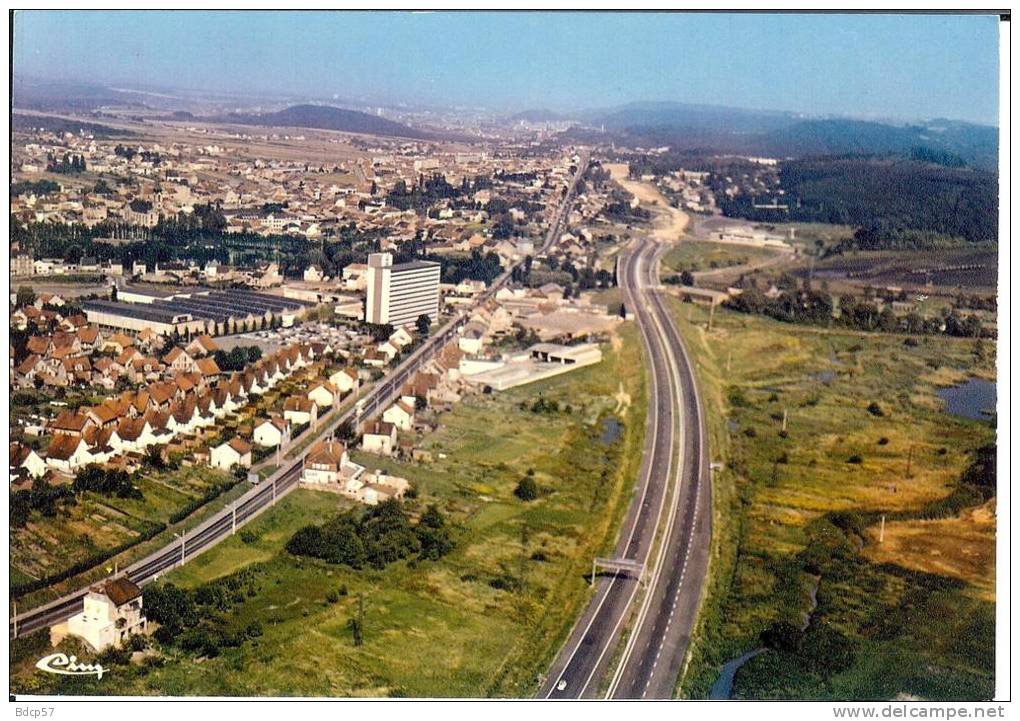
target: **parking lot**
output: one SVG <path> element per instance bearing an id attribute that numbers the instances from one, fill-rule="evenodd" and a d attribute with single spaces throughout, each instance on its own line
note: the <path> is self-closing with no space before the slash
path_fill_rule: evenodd
<path id="1" fill-rule="evenodd" d="M 352 330 L 317 322 L 307 322 L 300 325 L 288 328 L 270 329 L 219 337 L 214 340 L 223 350 L 228 351 L 238 346 L 258 346 L 267 354 L 294 343 L 327 343 L 335 349 L 347 349 L 366 341 L 368 336 L 360 335 Z"/>

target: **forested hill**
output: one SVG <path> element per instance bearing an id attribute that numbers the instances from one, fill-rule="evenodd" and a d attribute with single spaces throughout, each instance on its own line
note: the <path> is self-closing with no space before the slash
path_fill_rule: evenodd
<path id="1" fill-rule="evenodd" d="M 305 104 L 293 106 L 277 112 L 258 114 L 231 114 L 215 118 L 214 122 L 220 122 L 250 125 L 285 127 L 298 127 L 329 130 L 384 136 L 412 138 L 424 138 L 431 137 L 428 133 L 385 118 L 358 111 L 322 105 Z"/>
<path id="2" fill-rule="evenodd" d="M 742 195 L 722 207 L 727 215 L 771 222 L 785 220 L 832 223 L 875 229 L 889 247 L 931 244 L 937 235 L 946 240 L 953 238 L 974 242 L 997 240 L 998 206 L 998 183 L 996 174 L 970 168 L 950 167 L 908 159 L 849 157 L 822 157 L 781 162 L 779 169 L 779 180 L 789 206 L 789 212 L 752 208 L 752 196 Z"/>
<path id="3" fill-rule="evenodd" d="M 764 155 L 790 156 L 865 154 L 894 154 L 927 160 L 950 166 L 965 165 L 995 171 L 998 161 L 998 133 L 997 128 L 950 121 L 934 120 L 924 124 L 896 125 L 847 119 L 829 119 L 804 121 L 765 133 L 748 141 Z"/>

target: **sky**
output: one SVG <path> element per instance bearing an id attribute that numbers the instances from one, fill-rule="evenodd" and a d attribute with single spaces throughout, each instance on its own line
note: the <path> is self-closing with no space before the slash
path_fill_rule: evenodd
<path id="1" fill-rule="evenodd" d="M 350 12 L 44 11 L 20 11 L 15 15 L 14 66 L 15 76 L 201 90 L 292 94 L 389 104 L 400 102 L 509 111 L 539 108 L 565 110 L 609 107 L 633 101 L 673 101 L 851 116 L 913 119 L 941 117 L 998 124 L 998 22 L 996 16 L 617 13 L 494 13 Z"/>

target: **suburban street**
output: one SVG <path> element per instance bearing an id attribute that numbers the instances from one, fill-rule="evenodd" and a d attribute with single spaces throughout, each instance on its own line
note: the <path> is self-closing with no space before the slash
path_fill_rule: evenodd
<path id="1" fill-rule="evenodd" d="M 619 273 L 626 306 L 634 315 L 641 330 L 649 363 L 652 384 L 647 422 L 648 432 L 639 478 L 615 551 L 615 557 L 635 561 L 644 569 L 639 580 L 632 572 L 616 571 L 603 575 L 589 604 L 552 667 L 539 695 L 546 698 L 590 698 L 604 695 L 622 698 L 670 698 L 686 653 L 688 639 L 696 619 L 711 541 L 710 489 L 701 412 L 692 373 L 683 345 L 657 289 L 657 263 L 664 246 L 641 238 L 621 255 Z M 606 684 L 627 620 L 633 619 L 632 629 L 615 672 Z"/>
<path id="2" fill-rule="evenodd" d="M 250 489 L 229 508 L 219 512 L 195 528 L 185 533 L 183 539 L 174 542 L 123 569 L 124 575 L 137 584 L 143 586 L 229 536 L 245 523 L 274 505 L 278 499 L 297 487 L 307 449 L 300 457 Z M 398 397 L 404 384 L 456 335 L 474 310 L 508 282 L 515 267 L 522 263 L 522 259 L 502 273 L 470 306 L 461 310 L 381 380 L 366 392 L 357 403 L 317 432 L 323 438 L 348 421 L 358 424 L 371 418 Z M 9 635 L 13 638 L 65 620 L 79 611 L 89 588 L 83 588 L 68 595 L 16 615 L 10 620 Z M 589 156 L 584 152 L 570 185 L 545 237 L 541 252 L 548 250 L 559 238 L 574 200 L 577 183 L 586 170 Z"/>

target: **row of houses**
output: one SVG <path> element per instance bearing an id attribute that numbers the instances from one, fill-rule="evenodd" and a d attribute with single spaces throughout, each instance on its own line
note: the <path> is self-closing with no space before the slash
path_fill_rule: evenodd
<path id="1" fill-rule="evenodd" d="M 211 449 L 209 457 L 210 466 L 229 471 L 236 466 L 251 467 L 253 460 L 252 454 L 255 445 L 266 450 L 290 445 L 294 428 L 316 424 L 320 412 L 332 406 L 347 394 L 359 391 L 360 379 L 357 371 L 349 367 L 344 367 L 331 374 L 328 381 L 320 379 L 311 383 L 308 390 L 302 395 L 289 395 L 284 403 L 282 415 L 274 414 L 256 420 L 250 441 L 239 437 L 235 437 Z"/>
<path id="2" fill-rule="evenodd" d="M 176 372 L 171 380 L 157 382 L 133 391 L 127 391 L 96 406 L 64 411 L 48 424 L 46 430 L 53 436 L 44 458 L 46 468 L 68 473 L 90 463 L 109 463 L 120 455 L 143 452 L 152 444 L 167 444 L 182 435 L 193 435 L 215 425 L 219 419 L 237 412 L 253 398 L 267 391 L 299 369 L 311 364 L 318 356 L 313 346 L 294 344 L 259 360 L 244 370 L 210 379 L 197 372 Z M 29 475 L 41 475 L 39 463 L 28 456 L 12 473 L 24 468 Z"/>

